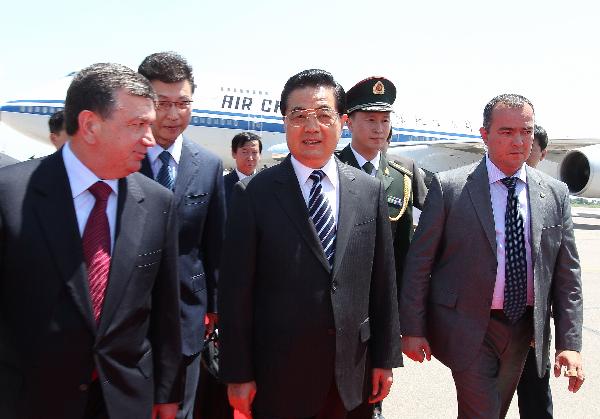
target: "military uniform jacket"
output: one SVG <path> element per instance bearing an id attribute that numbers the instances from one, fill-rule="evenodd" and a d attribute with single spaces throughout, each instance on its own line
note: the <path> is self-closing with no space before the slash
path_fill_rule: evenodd
<path id="1" fill-rule="evenodd" d="M 413 233 L 413 206 L 422 209 L 427 191 L 422 173 L 413 160 L 408 158 L 398 158 L 393 161 L 388 160 L 386 155 L 382 152 L 377 173 L 377 177 L 382 180 L 385 190 L 394 246 L 397 281 L 401 279 L 404 266 L 404 262 Z M 338 158 L 345 163 L 359 169 L 361 169 L 349 145 L 340 152 L 336 153 Z"/>

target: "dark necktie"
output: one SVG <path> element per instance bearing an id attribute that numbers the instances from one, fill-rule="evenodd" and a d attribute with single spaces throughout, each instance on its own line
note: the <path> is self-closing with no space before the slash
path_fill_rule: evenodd
<path id="1" fill-rule="evenodd" d="M 169 167 L 169 163 L 171 155 L 168 151 L 164 150 L 159 155 L 159 159 L 161 160 L 162 164 L 157 176 L 156 181 L 167 188 L 173 190 L 174 185 L 175 181 L 172 175 L 171 171 Z"/>
<path id="2" fill-rule="evenodd" d="M 111 243 L 109 224 L 106 213 L 107 201 L 112 190 L 105 182 L 98 181 L 88 189 L 94 196 L 96 201 L 87 221 L 82 238 L 84 256 L 87 267 L 90 295 L 95 319 L 98 323 L 101 314 L 106 288 L 108 281 L 111 257 L 110 253 Z"/>
<path id="3" fill-rule="evenodd" d="M 325 177 L 325 173 L 321 170 L 314 170 L 309 177 L 313 182 L 310 192 L 308 206 L 309 214 L 314 225 L 322 245 L 326 257 L 329 263 L 330 267 L 333 267 L 334 256 L 335 252 L 336 228 L 332 210 L 329 202 L 322 190 L 321 180 Z"/>
<path id="4" fill-rule="evenodd" d="M 526 309 L 527 287 L 527 276 L 526 253 L 524 231 L 524 221 L 519 209 L 519 205 L 516 190 L 517 178 L 512 177 L 501 180 L 508 190 L 505 218 L 505 278 L 504 301 L 504 310 L 505 314 L 512 323 L 516 323 L 522 316 Z"/>
<path id="5" fill-rule="evenodd" d="M 374 169 L 374 165 L 369 161 L 368 161 L 363 164 L 362 168 L 367 174 L 372 175 L 373 169 Z"/>

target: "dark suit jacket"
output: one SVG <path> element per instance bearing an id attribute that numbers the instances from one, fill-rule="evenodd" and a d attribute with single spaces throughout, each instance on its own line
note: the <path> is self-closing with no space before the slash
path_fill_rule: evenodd
<path id="1" fill-rule="evenodd" d="M 391 238 L 383 187 L 380 181 L 337 161 L 339 177 L 339 209 L 334 267 L 331 271 L 311 220 L 289 157 L 282 162 L 236 184 L 232 198 L 225 242 L 225 253 L 236 256 L 235 260 L 224 261 L 220 283 L 221 379 L 229 383 L 256 381 L 258 390 L 254 403 L 256 411 L 268 416 L 285 417 L 306 417 L 314 415 L 322 405 L 334 378 L 345 406 L 349 411 L 363 400 L 364 380 L 370 378 L 367 353 L 372 367 L 390 368 L 402 365 Z"/>
<path id="2" fill-rule="evenodd" d="M 60 151 L 44 159 L 39 159 L 4 168 L 0 172 L 0 415 L 3 419 L 56 417 L 61 419 L 82 418 L 93 370 L 97 370 L 109 417 L 126 419 L 150 417 L 152 404 L 181 401 L 178 373 L 181 355 L 179 328 L 179 293 L 175 264 L 176 244 L 171 193 L 137 173 L 119 180 L 116 237 L 102 315 L 98 327 L 93 317 L 81 240 L 67 174 Z"/>
<path id="3" fill-rule="evenodd" d="M 402 157 L 398 157 L 390 163 L 385 153 L 382 153 L 376 176 L 383 182 L 386 193 L 387 203 L 394 245 L 394 252 L 396 268 L 396 280 L 401 282 L 406 255 L 414 232 L 413 223 L 413 206 L 422 210 L 427 192 L 424 179 L 418 167 L 412 159 Z M 336 155 L 342 161 L 362 171 L 349 145 Z M 403 207 L 403 200 L 407 176 L 410 181 L 410 194 L 406 209 L 401 217 L 397 219 Z"/>
<path id="4" fill-rule="evenodd" d="M 14 164 L 19 162 L 19 161 L 5 154 L 1 153 L 0 154 L 0 168 L 3 167 Z"/>
<path id="5" fill-rule="evenodd" d="M 174 189 L 174 200 L 177 213 L 179 246 L 178 268 L 181 291 L 181 306 L 182 348 L 185 355 L 196 355 L 202 350 L 204 337 L 204 320 L 206 312 L 217 313 L 217 281 L 225 224 L 225 207 L 223 185 L 223 169 L 221 161 L 217 156 L 190 140 L 184 138 L 181 157 L 178 168 Z M 141 172 L 153 179 L 150 163 L 146 157 L 143 162 Z"/>
<path id="6" fill-rule="evenodd" d="M 224 176 L 224 185 L 225 191 L 226 203 L 227 209 L 229 206 L 230 200 L 233 189 L 233 186 L 239 181 L 239 177 L 236 170 L 232 170 L 231 172 Z"/>
<path id="7" fill-rule="evenodd" d="M 403 334 L 411 336 L 427 336 L 436 357 L 454 371 L 460 371 L 468 367 L 482 343 L 489 320 L 497 267 L 495 230 L 485 158 L 476 165 L 437 174 L 431 184 L 423 212 L 407 257 L 400 303 Z M 550 306 L 553 306 L 557 349 L 581 350 L 582 304 L 580 269 L 573 231 L 568 190 L 566 185 L 530 167 L 526 167 L 531 223 L 531 243 L 534 283 L 534 335 L 538 374 L 543 371 L 543 364 L 548 357 L 550 340 Z"/>

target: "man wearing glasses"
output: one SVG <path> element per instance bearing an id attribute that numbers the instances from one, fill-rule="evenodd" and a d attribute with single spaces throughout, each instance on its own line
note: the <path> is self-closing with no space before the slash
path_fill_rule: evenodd
<path id="1" fill-rule="evenodd" d="M 392 368 L 402 365 L 399 343 L 399 328 L 392 243 L 383 186 L 379 180 L 340 162 L 333 156 L 346 116 L 344 112 L 345 92 L 329 73 L 322 70 L 305 70 L 288 79 L 281 96 L 281 108 L 290 155 L 281 163 L 237 183 L 232 191 L 225 243 L 225 254 L 238 254 L 235 263 L 223 263 L 219 283 L 221 346 L 220 378 L 228 384 L 229 400 L 233 407 L 255 419 L 301 418 L 334 419 L 344 418 L 370 394 L 373 402 L 387 397 L 392 383 Z"/>
<path id="2" fill-rule="evenodd" d="M 216 295 L 217 272 L 220 258 L 225 218 L 225 207 L 222 164 L 219 158 L 181 135 L 190 122 L 194 85 L 192 69 L 183 57 L 171 52 L 161 52 L 146 57 L 137 71 L 149 80 L 157 94 L 156 111 L 156 120 L 151 129 L 157 144 L 149 149 L 140 171 L 174 192 L 177 211 L 179 242 L 178 268 L 181 291 L 181 328 L 183 359 L 185 370 L 185 397 L 177 418 L 192 418 L 200 367 L 200 355 L 203 345 L 205 331 L 204 318 L 208 317 L 208 332 L 212 331 L 217 318 Z"/>

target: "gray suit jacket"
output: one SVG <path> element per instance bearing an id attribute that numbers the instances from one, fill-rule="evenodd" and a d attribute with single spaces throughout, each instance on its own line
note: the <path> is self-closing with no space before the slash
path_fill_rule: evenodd
<path id="1" fill-rule="evenodd" d="M 17 160 L 5 154 L 1 153 L 0 154 L 0 168 L 3 167 L 14 164 L 19 162 L 19 160 Z"/>
<path id="2" fill-rule="evenodd" d="M 437 174 L 432 181 L 421 218 L 408 254 L 401 293 L 400 309 L 403 335 L 426 336 L 436 357 L 453 370 L 460 371 L 467 367 L 482 343 L 489 319 L 497 266 L 495 231 L 485 159 L 473 166 Z M 550 306 L 554 309 L 557 349 L 581 350 L 582 296 L 579 261 L 575 243 L 568 191 L 566 185 L 534 169 L 526 167 L 531 219 L 531 243 L 534 280 L 534 333 L 538 373 L 542 372 L 543 360 L 548 358 L 550 339 Z"/>
<path id="3" fill-rule="evenodd" d="M 220 282 L 220 379 L 229 383 L 255 380 L 258 388 L 254 408 L 263 415 L 279 417 L 307 417 L 315 415 L 325 400 L 334 378 L 345 406 L 349 411 L 362 401 L 365 380 L 370 380 L 368 358 L 372 367 L 391 368 L 401 365 L 394 265 L 385 193 L 380 181 L 338 161 L 339 185 L 339 207 L 334 268 L 330 268 L 311 220 L 289 157 L 282 162 L 236 184 L 232 194 L 224 248 L 227 257 L 222 266 Z"/>

